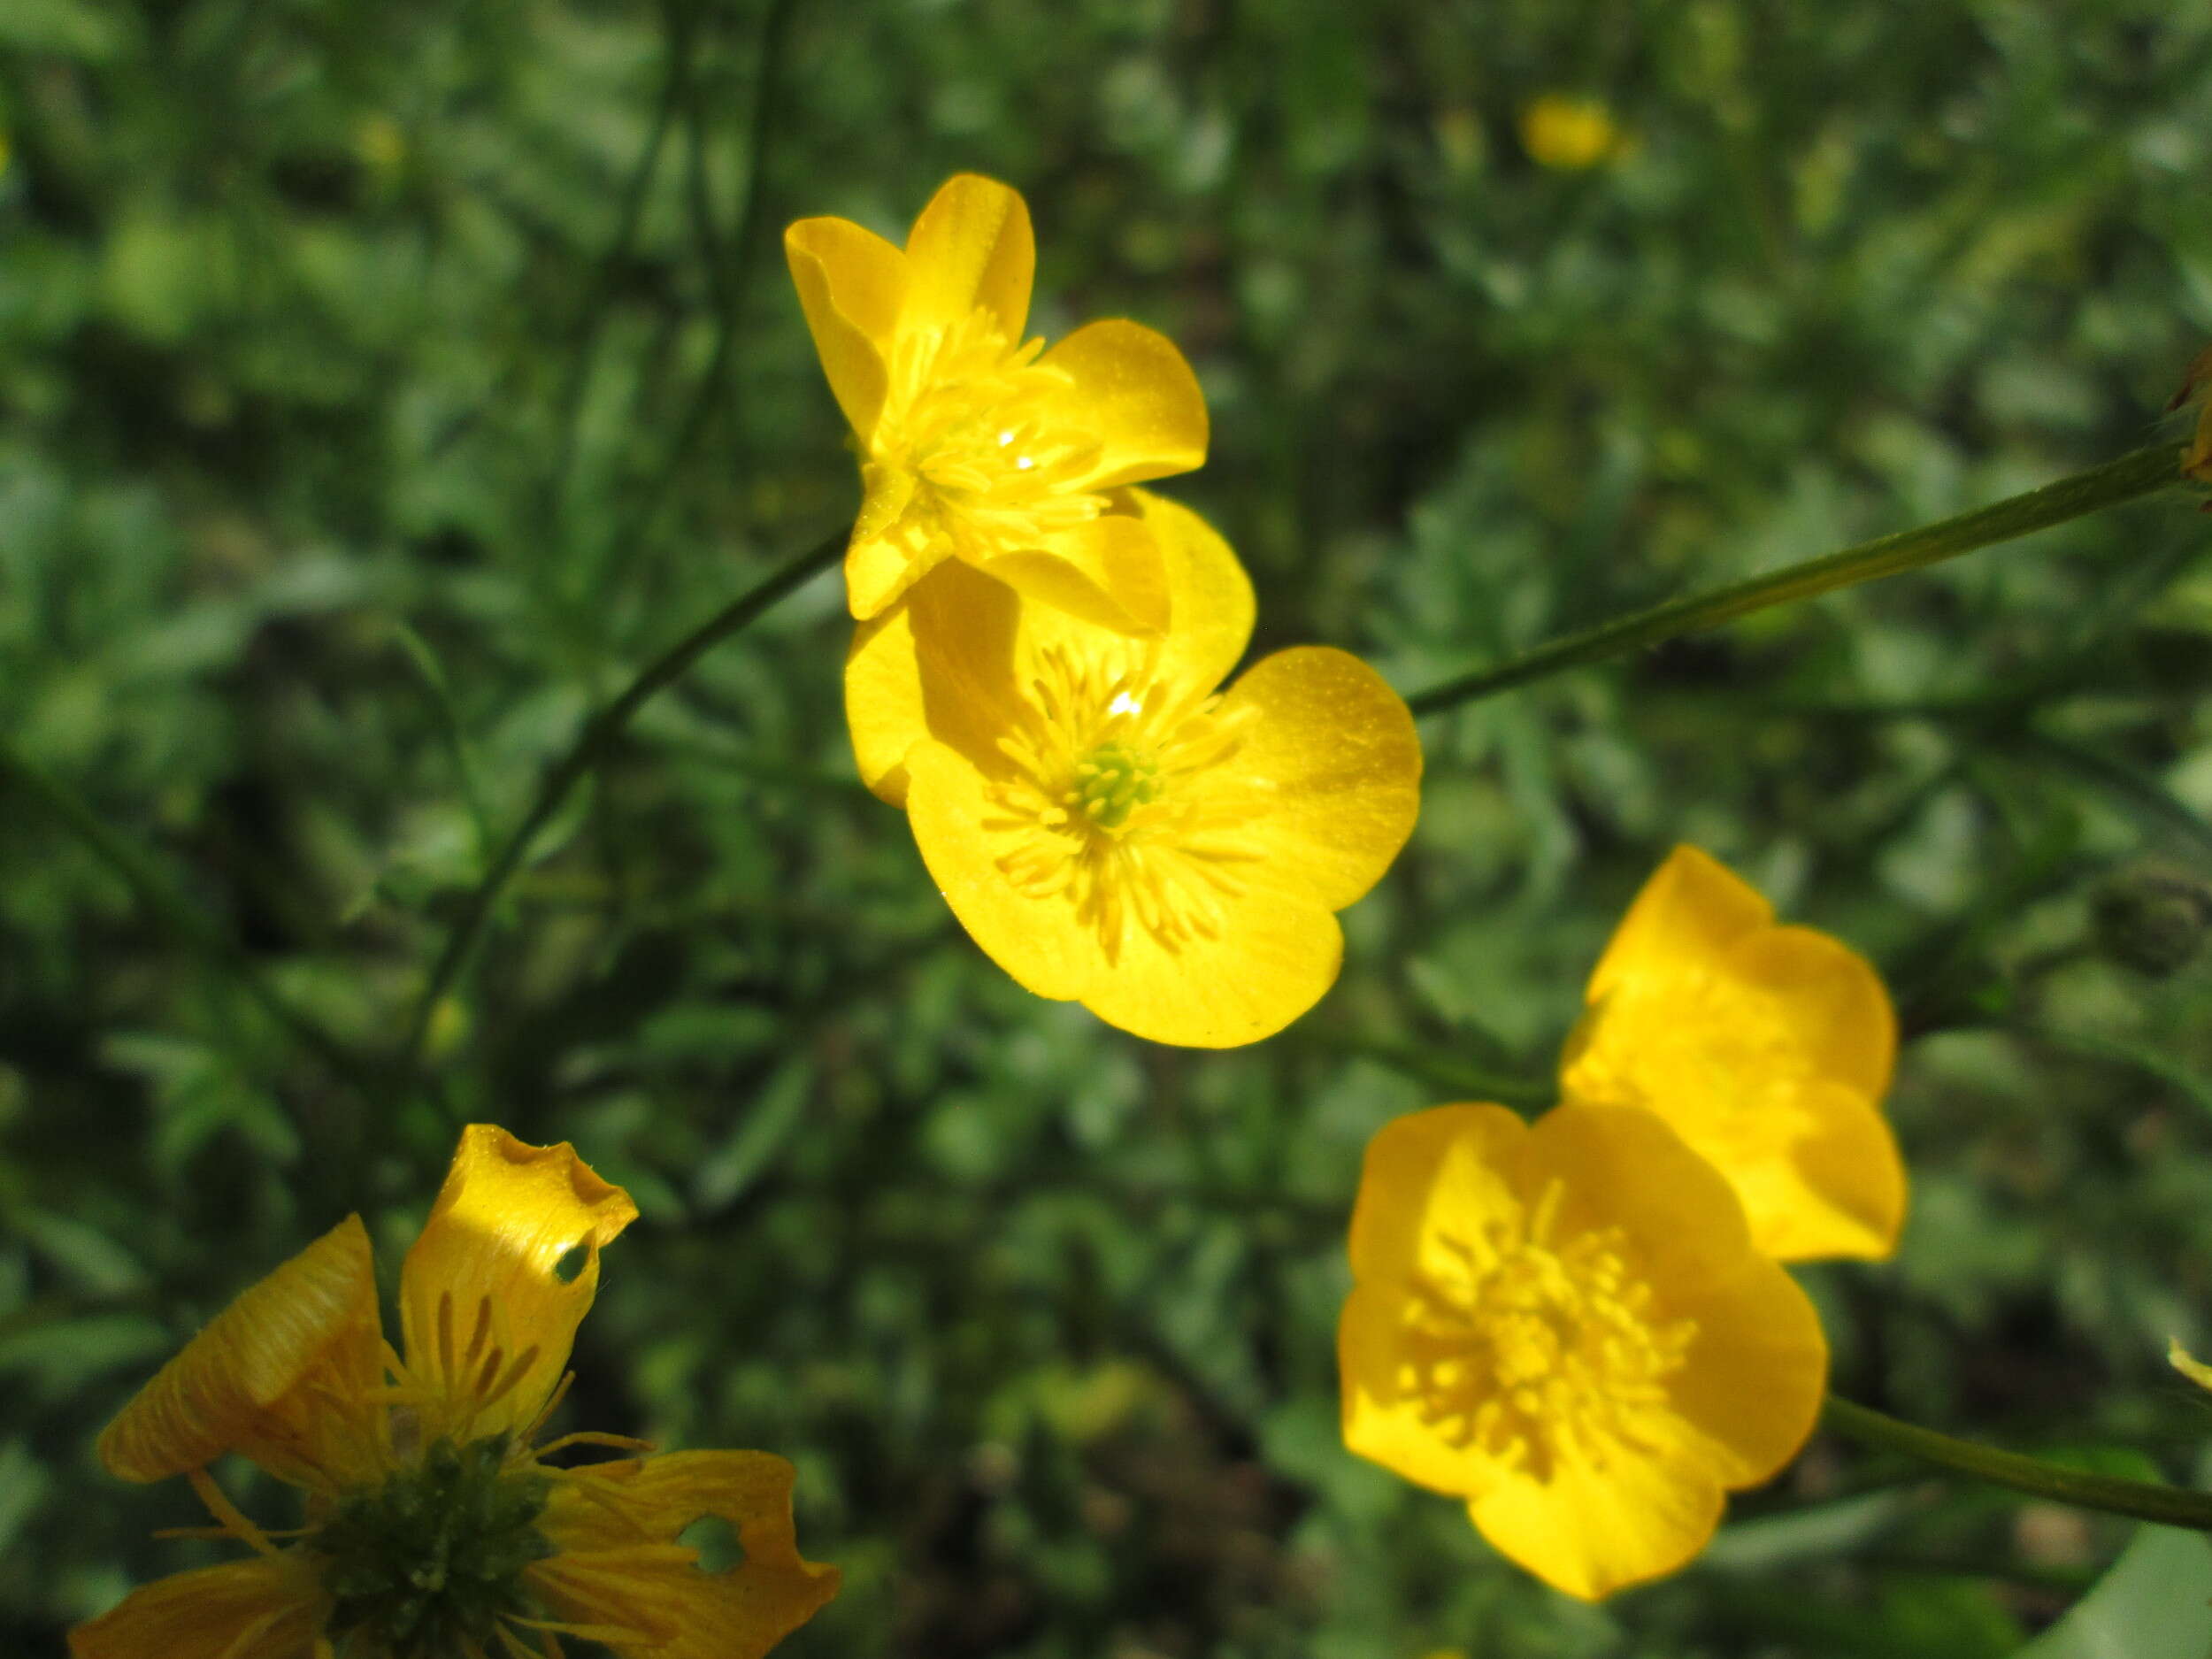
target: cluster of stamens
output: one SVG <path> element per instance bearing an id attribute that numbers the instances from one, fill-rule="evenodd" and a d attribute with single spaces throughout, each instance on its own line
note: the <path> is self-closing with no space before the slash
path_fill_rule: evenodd
<path id="1" fill-rule="evenodd" d="M 1010 880 L 1030 895 L 1066 897 L 1085 924 L 1095 929 L 1110 961 L 1118 959 L 1129 926 L 1140 926 L 1171 951 L 1196 938 L 1217 938 L 1224 920 L 1222 901 L 1245 890 L 1237 869 L 1260 856 L 1245 828 L 1250 811 L 1225 780 L 1224 769 L 1240 748 L 1237 718 L 1222 714 L 1217 695 L 1179 688 L 1148 672 L 1136 646 L 1114 641 L 1087 660 L 1058 647 L 1041 652 L 1019 719 L 998 743 L 1008 767 L 993 783 L 995 814 L 984 826 L 1008 841 L 995 862 Z"/>
<path id="2" fill-rule="evenodd" d="M 1618 1447 L 1642 1445 L 1647 1420 L 1667 1400 L 1665 1379 L 1683 1365 L 1697 1328 L 1693 1321 L 1656 1317 L 1650 1286 L 1632 1271 L 1623 1230 L 1607 1227 L 1557 1241 L 1551 1239 L 1562 1193 L 1555 1180 L 1532 1210 L 1492 1225 L 1479 1239 L 1449 1241 L 1455 1268 L 1418 1279 L 1402 1385 L 1419 1399 L 1422 1418 L 1451 1444 L 1484 1452 L 1505 1466 L 1548 1481 L 1563 1455 L 1601 1467 Z"/>
<path id="3" fill-rule="evenodd" d="M 1057 411 L 1071 382 L 1065 373 L 1038 362 L 1042 339 L 1015 346 L 1006 340 L 992 313 L 979 308 L 948 328 L 905 332 L 893 348 L 887 399 L 867 442 L 864 466 L 878 533 L 920 557 L 937 547 L 979 561 L 1000 552 L 1035 546 L 1041 537 L 1094 518 L 1106 508 L 1105 498 L 1081 487 L 1094 468 L 1101 449 L 1094 436 L 1068 430 Z"/>

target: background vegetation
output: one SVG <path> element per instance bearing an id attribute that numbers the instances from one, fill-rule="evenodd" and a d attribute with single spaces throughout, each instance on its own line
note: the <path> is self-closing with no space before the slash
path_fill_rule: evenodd
<path id="1" fill-rule="evenodd" d="M 776 246 L 787 219 L 841 212 L 895 235 L 946 173 L 973 167 L 1025 191 L 1041 234 L 1039 328 L 1125 313 L 1168 330 L 1197 364 L 1216 420 L 1210 465 L 1174 485 L 1243 550 L 1262 591 L 1259 649 L 1321 640 L 1369 653 L 1404 690 L 1634 605 L 1992 499 L 2141 444 L 2212 320 L 2212 13 L 2155 0 L 1776 7 L 1752 1 L 899 0 L 899 4 L 6 0 L 0 30 L 0 733 L 146 857 L 186 907 L 165 920 L 19 770 L 0 801 L 0 1647 L 54 1652 L 61 1628 L 202 1548 L 146 1535 L 195 1518 L 188 1493 L 113 1484 L 90 1455 L 97 1426 L 226 1298 L 357 1206 L 396 1264 L 465 1118 L 575 1143 L 641 1203 L 581 1340 L 572 1420 L 687 1445 L 772 1448 L 799 1463 L 801 1540 L 848 1587 L 789 1654 L 1060 1659 L 2007 1653 L 2069 1605 L 2127 1531 L 1939 1484 L 1821 1440 L 1682 1578 L 1586 1609 L 1491 1557 L 1457 1509 L 1344 1455 L 1333 1427 L 1342 1228 L 1364 1138 L 1392 1114 L 1452 1097 L 1540 1098 L 1594 955 L 1632 889 L 1677 839 L 1695 840 L 1883 965 L 1908 1025 L 1893 1113 L 1916 1179 L 1912 1227 L 1893 1263 L 1812 1270 L 1844 1393 L 1938 1425 L 2183 1475 L 2208 1420 L 2162 1357 L 2167 1333 L 2212 1340 L 2212 972 L 2185 957 L 2212 844 L 2212 565 L 2182 493 L 1431 720 L 1424 818 L 1407 857 L 1348 921 L 1343 982 L 1284 1038 L 1217 1056 L 1157 1049 L 1016 989 L 949 921 L 896 815 L 853 783 L 839 703 L 842 595 L 817 581 L 651 705 L 508 896 L 480 963 L 433 1023 L 427 1089 L 388 1061 L 456 909 L 587 714 L 654 654 L 852 510 L 856 481 Z M 1516 137 L 1525 103 L 1554 90 L 1605 100 L 1629 142 L 1586 172 L 1541 169 Z M 335 1033 L 325 1053 L 270 1018 L 243 970 Z"/>

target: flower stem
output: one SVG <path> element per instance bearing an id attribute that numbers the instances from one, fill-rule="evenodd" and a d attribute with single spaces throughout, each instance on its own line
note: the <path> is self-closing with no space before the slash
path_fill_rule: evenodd
<path id="1" fill-rule="evenodd" d="M 669 649 L 641 672 L 626 690 L 588 723 L 568 752 L 547 776 L 530 810 L 472 889 L 415 1003 L 398 1055 L 403 1076 L 414 1072 L 433 1013 L 466 964 L 503 891 L 526 859 L 533 843 L 584 778 L 605 758 L 616 739 L 644 703 L 674 682 L 714 646 L 745 628 L 767 609 L 837 562 L 847 544 L 849 534 L 842 528 L 816 546 L 792 558 Z"/>
<path id="2" fill-rule="evenodd" d="M 2034 1458 L 1953 1438 L 1831 1395 L 1823 1405 L 1824 1426 L 1867 1445 L 1898 1453 L 1992 1484 L 2051 1501 L 2177 1527 L 2212 1532 L 2212 1494 L 2066 1469 Z"/>
<path id="3" fill-rule="evenodd" d="M 242 990 L 279 1024 L 344 1079 L 358 1083 L 355 1057 L 337 1038 L 279 994 L 240 946 L 174 887 L 146 851 L 107 825 L 77 793 L 21 755 L 12 744 L 0 738 L 0 775 L 34 798 L 127 884 L 141 904 L 176 937 L 229 974 Z"/>
<path id="4" fill-rule="evenodd" d="M 1439 713 L 1564 670 L 1600 662 L 1689 633 L 1708 629 L 1759 610 L 1916 568 L 2055 526 L 2182 483 L 2180 444 L 2156 444 L 2007 500 L 1923 527 L 1888 535 L 1786 568 L 1668 602 L 1548 643 L 1495 665 L 1450 680 L 1407 699 L 1417 718 Z"/>

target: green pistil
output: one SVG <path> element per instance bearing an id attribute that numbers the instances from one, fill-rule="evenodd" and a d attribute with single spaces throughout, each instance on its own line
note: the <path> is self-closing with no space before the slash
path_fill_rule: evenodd
<path id="1" fill-rule="evenodd" d="M 502 1619 L 533 1613 L 519 1576 L 526 1567 L 555 1553 L 536 1524 L 551 1483 L 542 1475 L 505 1470 L 509 1437 L 502 1435 L 457 1447 L 445 1439 L 434 1442 L 419 1464 L 396 1473 L 383 1486 L 350 1493 L 307 1543 L 322 1558 L 321 1579 L 334 1602 L 326 1631 L 341 1654 L 389 1655 L 389 1659 L 442 1659 L 492 1643 Z"/>
<path id="2" fill-rule="evenodd" d="M 1101 828 L 1114 830 L 1124 826 L 1133 809 L 1156 801 L 1162 791 L 1157 764 L 1113 741 L 1100 745 L 1076 764 L 1068 804 L 1085 819 Z"/>

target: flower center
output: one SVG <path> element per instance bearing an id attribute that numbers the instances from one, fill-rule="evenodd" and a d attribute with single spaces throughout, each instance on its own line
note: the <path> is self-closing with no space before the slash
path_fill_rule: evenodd
<path id="1" fill-rule="evenodd" d="M 1163 787 L 1159 764 L 1148 755 L 1135 751 L 1121 741 L 1110 740 L 1097 746 L 1073 767 L 1073 783 L 1064 797 L 1065 804 L 1097 828 L 1114 832 L 1125 827 L 1133 810 L 1159 800 Z"/>
<path id="2" fill-rule="evenodd" d="M 941 542 L 975 560 L 1036 545 L 1041 535 L 1095 518 L 1107 503 L 1081 482 L 1095 470 L 1101 447 L 1094 436 L 1065 426 L 1062 405 L 1071 383 L 1065 373 L 1037 363 L 1041 339 L 1014 347 L 1001 334 L 993 314 L 979 308 L 947 329 L 908 332 L 894 346 L 887 398 L 869 442 L 864 473 L 869 493 L 860 520 L 870 534 L 890 535 L 919 557 Z"/>
<path id="3" fill-rule="evenodd" d="M 1171 952 L 1221 932 L 1224 902 L 1246 890 L 1237 868 L 1262 856 L 1248 831 L 1251 804 L 1235 788 L 1225 767 L 1240 749 L 1239 720 L 1219 713 L 1219 697 L 1158 680 L 1134 647 L 1113 641 L 1084 658 L 1057 646 L 1041 653 L 1019 718 L 998 744 L 1008 767 L 993 784 L 995 811 L 984 826 L 1002 839 L 997 867 L 1016 887 L 1037 897 L 1064 897 L 1095 933 L 1110 962 L 1117 960 L 1133 926 Z"/>
<path id="4" fill-rule="evenodd" d="M 326 1631 L 340 1654 L 390 1655 L 390 1659 L 444 1659 L 447 1655 L 488 1649 L 505 1618 L 531 1616 L 532 1606 L 519 1578 L 524 1568 L 555 1553 L 537 1525 L 551 1481 L 534 1470 L 508 1470 L 509 1437 L 501 1434 L 458 1446 L 442 1438 L 431 1445 L 419 1463 L 399 1471 L 380 1486 L 349 1492 L 304 1545 L 320 1559 L 321 1580 L 333 1602 Z"/>
<path id="5" fill-rule="evenodd" d="M 1648 1417 L 1668 1397 L 1663 1379 L 1684 1363 L 1697 1327 L 1693 1320 L 1663 1320 L 1654 1313 L 1652 1288 L 1632 1272 L 1620 1228 L 1594 1231 L 1559 1243 L 1548 1240 L 1562 1192 L 1555 1180 L 1525 1222 L 1502 1224 L 1479 1242 L 1453 1241 L 1456 1269 L 1417 1280 L 1408 1363 L 1401 1383 L 1422 1399 L 1422 1417 L 1456 1447 L 1479 1448 L 1509 1467 L 1548 1481 L 1561 1456 L 1571 1453 L 1599 1467 L 1621 1443 L 1648 1445 Z"/>

